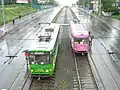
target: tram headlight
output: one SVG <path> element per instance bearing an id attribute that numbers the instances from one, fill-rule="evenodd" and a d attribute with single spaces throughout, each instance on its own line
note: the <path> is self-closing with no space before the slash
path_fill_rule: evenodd
<path id="1" fill-rule="evenodd" d="M 49 70 L 46 70 L 46 72 L 49 72 Z"/>
<path id="2" fill-rule="evenodd" d="M 80 44 L 83 44 L 85 42 L 81 41 Z"/>
<path id="3" fill-rule="evenodd" d="M 30 63 L 34 64 L 36 63 L 32 62 Z"/>
<path id="4" fill-rule="evenodd" d="M 44 64 L 44 62 L 41 62 L 41 64 Z"/>
<path id="5" fill-rule="evenodd" d="M 52 69 L 49 70 L 52 71 Z"/>
<path id="6" fill-rule="evenodd" d="M 75 42 L 75 44 L 78 44 L 78 42 Z"/>
<path id="7" fill-rule="evenodd" d="M 31 70 L 32 73 L 34 70 Z"/>

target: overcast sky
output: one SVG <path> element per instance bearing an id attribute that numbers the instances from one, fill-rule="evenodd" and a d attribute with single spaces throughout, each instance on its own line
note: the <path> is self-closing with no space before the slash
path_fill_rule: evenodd
<path id="1" fill-rule="evenodd" d="M 73 3 L 77 3 L 75 2 L 79 0 L 54 0 L 57 1 L 61 4 L 64 5 L 71 5 Z"/>
<path id="2" fill-rule="evenodd" d="M 54 0 L 56 1 L 63 5 L 71 5 L 73 3 L 77 3 L 75 2 L 79 0 Z M 28 0 L 17 0 L 18 3 L 24 2 L 25 3 L 26 1 L 26 4 Z"/>

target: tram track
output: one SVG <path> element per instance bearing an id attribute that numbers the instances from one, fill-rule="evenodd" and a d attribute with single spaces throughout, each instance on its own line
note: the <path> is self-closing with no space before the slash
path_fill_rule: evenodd
<path id="1" fill-rule="evenodd" d="M 87 56 L 76 56 L 74 53 L 73 55 L 75 59 L 74 61 L 75 63 L 75 70 L 74 68 L 73 72 L 74 77 L 73 75 L 73 81 L 74 85 L 73 90 L 105 90 L 105 87 L 100 76 L 98 69 L 96 67 L 91 55 L 90 56 L 91 51 L 90 50 Z M 77 15 L 75 18 L 78 20 L 78 19 Z M 85 66 L 88 68 L 83 67 Z M 75 15 L 74 13 L 73 16 Z"/>
<path id="2" fill-rule="evenodd" d="M 111 70 L 113 69 L 109 67 L 115 64 L 112 64 L 112 61 L 109 65 L 109 61 L 107 62 L 108 61 L 104 59 L 102 60 L 103 64 L 100 65 L 103 65 L 104 69 L 103 70 L 101 69 L 103 72 L 105 68 L 105 72 L 107 73 L 106 76 L 106 78 L 105 78 L 101 77 L 100 71 L 98 69 L 98 65 L 97 67 L 95 66 L 94 65 L 94 69 L 95 67 L 98 72 L 97 72 L 99 79 L 97 81 L 99 81 L 95 84 L 99 84 L 97 83 L 101 84 L 101 85 L 97 87 L 101 90 L 114 90 L 114 89 L 119 90 L 119 82 L 117 76 L 118 75 L 119 77 L 119 74 L 115 72 L 119 70 L 116 70 L 116 68 L 117 66 L 117 69 L 119 68 L 119 64 L 118 66 L 119 61 L 117 60 L 119 57 L 119 45 L 117 48 L 117 44 L 115 47 L 113 43 L 117 43 L 116 42 L 111 40 L 111 44 L 110 42 L 108 43 L 105 42 L 111 38 L 113 38 L 113 37 L 109 37 L 110 38 L 108 39 L 109 38 L 105 36 L 107 36 L 110 34 L 107 34 L 113 30 L 114 31 L 118 30 L 117 29 L 115 30 L 108 27 L 100 24 L 101 25 L 97 24 L 99 25 L 95 25 L 95 22 L 93 26 L 92 24 L 93 32 L 94 34 L 95 32 L 95 36 L 98 38 L 96 38 L 100 44 L 101 44 L 105 51 L 104 53 L 102 53 L 98 50 L 101 48 L 97 48 L 96 50 L 101 57 L 106 55 L 107 56 L 112 56 L 112 58 L 110 57 L 113 61 L 113 63 L 117 63 L 116 64 L 115 70 L 113 67 L 114 70 Z M 109 82 L 108 83 L 112 83 L 114 84 L 112 84 L 108 87 L 105 82 L 104 79 L 105 79 L 108 78 L 107 80 L 105 80 Z M 95 60 L 91 62 L 94 64 L 95 63 L 97 65 Z M 113 86 L 117 87 L 116 88 L 112 89 Z M 110 79 L 108 77 L 110 77 L 111 81 L 110 82 L 108 81 Z M 90 55 L 92 59 L 92 57 L 94 56 Z M 119 42 L 119 39 L 116 41 Z M 89 62 L 91 63 L 90 59 Z M 107 50 L 109 52 L 106 52 Z M 114 37 L 114 39 L 115 38 L 117 37 Z M 97 62 L 100 63 L 102 62 Z M 103 31 L 104 29 L 104 33 Z M 116 32 L 118 33 L 120 32 Z M 120 34 L 116 34 L 118 35 Z M 92 65 L 91 67 L 93 67 Z M 96 81 L 96 77 L 95 80 Z M 101 88 L 102 85 L 102 89 Z M 100 82 L 102 83 L 99 83 Z"/>
<path id="3" fill-rule="evenodd" d="M 55 75 L 51 77 L 47 77 L 43 78 L 41 76 L 40 80 L 39 78 L 33 78 L 31 82 L 31 84 L 28 90 L 54 90 L 55 79 Z M 33 86 L 34 86 L 34 87 L 33 88 Z M 25 89 L 24 88 L 24 90 L 25 90 Z"/>
<path id="4" fill-rule="evenodd" d="M 55 70 L 53 76 L 49 77 L 33 77 L 29 74 L 29 70 L 26 76 L 26 79 L 21 89 L 22 90 L 56 90 L 54 88 L 55 82 L 56 68 L 55 66 Z"/>
<path id="5" fill-rule="evenodd" d="M 77 55 L 73 54 L 74 58 L 75 58 L 74 63 L 75 61 L 75 69 L 73 71 L 73 79 L 74 83 L 73 81 L 74 85 L 73 90 L 79 89 L 80 90 L 89 90 L 87 89 L 92 90 L 98 90 L 98 88 L 94 79 L 94 78 L 89 62 L 88 57 L 83 55 Z"/>
<path id="6" fill-rule="evenodd" d="M 105 33 L 107 33 L 114 31 L 118 31 L 120 31 L 112 26 L 108 25 L 105 23 L 105 25 L 101 24 L 96 24 L 99 26 L 94 25 L 96 26 L 93 25 L 95 29 L 97 29 L 99 33 L 100 32 L 102 31 L 103 32 L 102 30 L 104 30 L 104 33 L 104 34 L 100 34 L 101 37 L 97 37 L 97 39 L 102 46 L 102 47 L 108 52 L 104 54 L 109 54 L 109 56 L 110 56 L 112 61 L 116 66 L 117 70 L 120 71 L 120 64 L 119 66 L 120 62 L 118 58 L 119 58 L 119 46 L 117 47 L 114 46 L 115 41 L 113 40 L 109 40 L 112 38 L 116 38 L 116 40 L 120 36 L 115 37 L 117 36 L 113 37 L 109 36 L 109 33 L 108 35 L 106 34 L 105 36 Z M 115 72 L 110 69 L 107 61 L 107 64 L 105 60 L 102 60 L 104 63 L 105 68 L 108 73 L 116 86 L 116 87 L 120 89 L 119 86 L 119 84 L 114 74 Z M 112 42 L 110 43 L 111 42 L 107 43 L 105 42 L 108 40 Z M 104 90 L 106 88 L 104 85 Z M 97 48 L 96 50 L 99 52 Z M 97 34 L 96 30 L 95 32 Z M 116 41 L 119 42 L 119 40 Z M 101 29 L 102 27 L 103 29 Z M 118 33 L 120 32 L 116 32 Z M 100 52 L 99 54 L 101 54 Z M 99 27 L 101 28 L 98 28 Z M 106 29 L 106 32 L 105 31 Z"/>
<path id="7" fill-rule="evenodd" d="M 89 62 L 87 56 L 80 56 L 73 54 L 73 59 L 71 59 L 74 63 L 72 64 L 75 64 L 72 71 L 72 75 L 70 75 L 74 77 L 72 77 L 73 79 L 71 81 L 73 80 L 73 87 L 68 89 L 68 87 L 67 87 L 69 84 L 68 83 L 72 84 L 69 82 L 67 83 L 67 79 L 61 81 L 63 82 L 59 83 L 59 82 L 61 75 L 59 78 L 59 75 L 54 74 L 54 76 L 49 78 L 41 78 L 39 81 L 38 78 L 32 78 L 31 81 L 29 78 L 27 82 L 26 80 L 26 84 L 30 80 L 30 82 L 28 86 L 27 89 L 24 88 L 20 90 L 89 90 L 87 89 L 92 90 L 98 90 L 97 86 L 95 82 L 94 77 L 92 73 L 91 66 L 90 68 Z M 67 40 L 68 38 L 69 37 L 66 37 L 62 38 L 63 42 L 62 43 L 66 44 L 66 38 Z M 57 83 L 62 84 L 61 86 L 59 85 L 56 86 Z M 65 18 L 67 18 L 67 13 L 65 13 Z M 66 21 L 63 22 L 66 23 L 67 23 L 67 19 Z M 67 12 L 67 9 L 64 11 Z M 63 44 L 64 49 L 65 47 L 66 45 L 64 46 Z M 57 76 L 57 80 L 56 81 L 56 76 Z M 65 29 L 68 27 L 64 27 Z M 66 73 L 70 73 L 69 71 Z M 66 86 L 64 85 L 66 84 L 68 85 Z M 68 76 L 70 77 L 71 76 L 67 75 Z M 68 54 L 70 53 L 65 53 Z M 60 72 L 59 74 L 61 74 Z M 65 75 L 67 74 L 63 74 Z M 65 76 L 63 76 L 65 77 L 67 76 Z M 57 81 L 58 79 L 58 83 Z M 24 87 L 26 87 L 25 85 Z M 62 70 L 61 71 L 62 73 Z M 61 88 L 63 89 L 60 89 Z"/>
<path id="8" fill-rule="evenodd" d="M 38 78 L 33 77 L 35 78 L 31 77 L 30 76 L 30 75 L 25 76 L 27 77 L 23 86 L 21 90 L 56 90 L 54 89 L 55 87 L 55 82 L 56 70 L 56 66 L 55 68 L 54 75 L 50 77 L 44 77 L 46 78 L 40 77 L 36 77 Z M 53 20 L 50 22 L 55 22 Z M 57 17 L 56 15 L 55 17 Z"/>
<path id="9" fill-rule="evenodd" d="M 73 90 L 98 90 L 99 87 L 96 85 L 98 85 L 95 79 L 96 78 L 93 73 L 94 70 L 92 70 L 90 62 L 91 61 L 87 59 L 89 59 L 87 54 L 87 56 L 85 55 L 78 55 L 73 53 L 75 68 L 73 70 L 73 81 L 74 87 L 73 85 Z M 76 19 L 79 20 L 77 16 L 73 13 L 72 9 L 71 9 L 73 17 L 74 15 Z"/>
<path id="10" fill-rule="evenodd" d="M 42 78 L 33 78 L 30 84 L 29 90 L 55 90 L 59 90 L 58 86 L 57 89 L 56 88 L 55 84 L 56 85 L 57 84 L 56 81 L 56 71 L 58 67 L 55 67 L 54 75 L 52 77 L 44 78 L 40 77 Z M 66 8 L 62 10 L 64 11 L 62 12 L 66 12 Z M 66 15 L 65 13 L 65 17 L 68 17 Z M 58 64 L 58 62 L 55 63 Z M 62 32 L 61 31 L 61 33 L 62 33 Z M 56 64 L 56 66 L 57 66 L 57 65 Z M 39 79 L 40 79 L 40 80 L 39 81 Z M 24 88 L 24 90 L 25 90 L 25 89 Z M 62 89 L 61 88 L 61 90 L 62 90 Z"/>

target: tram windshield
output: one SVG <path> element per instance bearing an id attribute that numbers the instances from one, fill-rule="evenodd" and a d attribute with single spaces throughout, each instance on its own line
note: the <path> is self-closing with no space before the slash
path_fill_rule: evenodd
<path id="1" fill-rule="evenodd" d="M 49 64 L 50 62 L 50 55 L 47 53 L 38 53 L 34 52 L 36 53 L 30 53 L 29 56 L 29 60 L 30 64 Z"/>
<path id="2" fill-rule="evenodd" d="M 89 42 L 88 38 L 74 38 L 74 41 L 77 45 L 77 43 L 80 44 L 88 44 L 88 40 Z"/>

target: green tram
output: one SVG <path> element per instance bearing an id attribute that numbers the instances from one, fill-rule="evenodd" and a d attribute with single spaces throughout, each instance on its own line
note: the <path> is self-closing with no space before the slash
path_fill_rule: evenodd
<path id="1" fill-rule="evenodd" d="M 57 56 L 59 47 L 59 38 L 60 26 L 59 24 L 51 23 L 51 24 L 42 28 L 38 34 L 40 34 L 36 37 L 39 39 L 36 39 L 32 42 L 30 43 L 34 45 L 29 45 L 32 47 L 30 48 L 29 48 L 24 51 L 25 53 L 26 60 L 27 62 L 27 66 L 31 76 L 34 77 L 38 76 L 41 77 L 49 77 L 53 75 L 55 69 L 56 61 Z"/>

